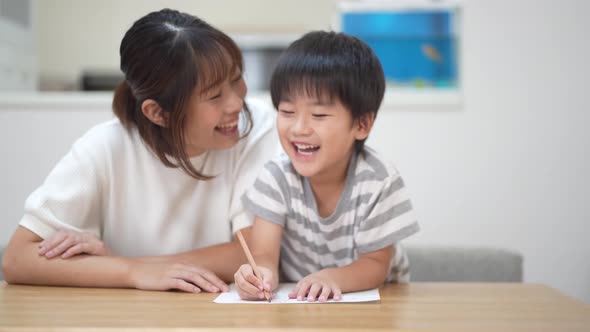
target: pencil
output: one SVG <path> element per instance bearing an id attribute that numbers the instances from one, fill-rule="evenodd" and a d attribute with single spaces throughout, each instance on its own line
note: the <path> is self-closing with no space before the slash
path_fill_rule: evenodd
<path id="1" fill-rule="evenodd" d="M 257 266 L 252 255 L 246 242 L 240 230 L 238 230 L 236 234 L 238 238 L 244 252 L 245 253 L 249 263 L 253 269 L 254 271 L 255 276 L 262 282 L 263 281 L 262 277 L 258 271 Z M 271 300 L 271 296 L 270 293 L 271 292 L 263 291 L 266 299 L 270 304 Z"/>

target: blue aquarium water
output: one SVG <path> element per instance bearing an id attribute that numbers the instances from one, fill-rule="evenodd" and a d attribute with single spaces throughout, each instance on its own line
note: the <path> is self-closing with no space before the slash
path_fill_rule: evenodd
<path id="1" fill-rule="evenodd" d="M 368 43 L 373 49 L 382 63 L 386 78 L 389 84 L 418 87 L 428 86 L 433 87 L 457 87 L 457 39 L 453 26 L 453 12 L 444 10 L 426 11 L 379 12 L 354 12 L 342 14 L 342 31 L 358 37 Z"/>

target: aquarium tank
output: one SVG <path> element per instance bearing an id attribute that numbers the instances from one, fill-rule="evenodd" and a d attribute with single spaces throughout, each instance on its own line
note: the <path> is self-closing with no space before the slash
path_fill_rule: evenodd
<path id="1" fill-rule="evenodd" d="M 387 8 L 381 9 L 369 8 L 365 10 L 341 11 L 341 31 L 356 36 L 370 45 L 380 59 L 389 85 L 417 88 L 426 88 L 447 89 L 458 88 L 458 53 L 457 10 L 452 8 L 420 8 L 416 9 L 408 8 L 395 9 Z"/>

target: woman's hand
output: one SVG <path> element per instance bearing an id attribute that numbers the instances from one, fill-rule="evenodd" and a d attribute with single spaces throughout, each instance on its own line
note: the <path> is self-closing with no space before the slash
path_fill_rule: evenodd
<path id="1" fill-rule="evenodd" d="M 248 264 L 243 264 L 234 275 L 237 290 L 241 299 L 246 300 L 264 300 L 265 296 L 264 292 L 268 292 L 272 295 L 273 275 L 271 270 L 264 267 L 258 266 L 258 271 L 262 277 L 262 281 L 257 278 L 252 267 Z"/>
<path id="2" fill-rule="evenodd" d="M 222 291 L 226 292 L 230 289 L 225 283 L 212 272 L 206 269 L 193 265 L 177 263 L 168 263 L 164 262 L 158 263 L 148 263 L 140 261 L 136 261 L 132 268 L 130 275 L 133 287 L 144 290 L 179 290 L 192 293 L 199 293 L 203 291 L 214 293 Z"/>
<path id="3" fill-rule="evenodd" d="M 73 256 L 81 254 L 98 255 L 110 255 L 110 251 L 106 246 L 103 241 L 97 238 L 94 234 L 86 232 L 79 232 L 71 230 L 59 230 L 51 236 L 40 243 L 38 252 L 38 254 L 47 258 L 53 258 L 61 255 L 61 258 L 69 258 Z"/>
<path id="4" fill-rule="evenodd" d="M 309 275 L 299 281 L 294 289 L 289 294 L 289 298 L 301 301 L 305 299 L 310 302 L 318 301 L 321 302 L 326 302 L 330 297 L 337 301 L 341 300 L 341 291 L 339 286 L 330 278 L 329 274 L 326 270 L 322 270 Z"/>

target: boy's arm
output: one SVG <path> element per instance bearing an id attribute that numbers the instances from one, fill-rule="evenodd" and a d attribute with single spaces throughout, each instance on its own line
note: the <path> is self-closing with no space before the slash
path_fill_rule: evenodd
<path id="1" fill-rule="evenodd" d="M 268 268 L 273 274 L 272 286 L 273 291 L 277 287 L 279 282 L 278 277 L 278 271 L 280 252 L 280 247 L 282 232 L 282 226 L 270 222 L 259 217 L 256 216 L 250 239 L 248 243 L 255 261 L 258 266 Z"/>
<path id="2" fill-rule="evenodd" d="M 324 269 L 315 273 L 310 274 L 298 282 L 294 290 L 290 292 L 289 297 L 295 299 L 301 300 L 306 299 L 311 302 L 316 301 L 324 302 L 330 297 L 340 301 L 342 293 L 360 291 L 377 287 L 385 281 L 389 268 L 392 246 L 387 247 L 373 252 L 360 255 L 358 259 L 351 264 L 341 267 Z"/>
<path id="3" fill-rule="evenodd" d="M 263 291 L 274 291 L 279 285 L 278 270 L 282 229 L 280 225 L 269 222 L 259 217 L 256 217 L 252 231 L 251 239 L 247 242 L 263 281 L 259 280 L 254 274 L 253 267 L 248 264 L 243 265 L 235 272 L 235 281 L 237 290 L 240 298 L 248 300 L 260 300 L 264 298 Z"/>
<path id="4" fill-rule="evenodd" d="M 386 280 L 389 268 L 392 251 L 392 245 L 382 249 L 368 253 L 359 255 L 358 259 L 352 263 L 343 267 L 326 269 L 319 271 L 324 273 L 338 285 L 343 293 L 359 291 L 370 289 L 380 286 Z"/>

